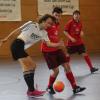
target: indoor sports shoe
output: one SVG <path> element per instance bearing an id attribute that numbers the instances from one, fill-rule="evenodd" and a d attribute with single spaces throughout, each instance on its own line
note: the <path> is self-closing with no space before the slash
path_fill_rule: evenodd
<path id="1" fill-rule="evenodd" d="M 46 91 L 43 91 L 35 90 L 33 91 L 27 91 L 27 95 L 30 97 L 36 97 L 43 96 L 44 95 Z"/>
<path id="2" fill-rule="evenodd" d="M 93 73 L 99 70 L 100 69 L 94 67 L 90 70 L 91 72 L 92 73 Z"/>
<path id="3" fill-rule="evenodd" d="M 74 94 L 84 91 L 86 88 L 84 87 L 76 86 L 74 90 L 73 91 Z"/>
<path id="4" fill-rule="evenodd" d="M 45 90 L 51 94 L 55 94 L 56 93 L 53 88 L 52 86 L 48 88 Z"/>

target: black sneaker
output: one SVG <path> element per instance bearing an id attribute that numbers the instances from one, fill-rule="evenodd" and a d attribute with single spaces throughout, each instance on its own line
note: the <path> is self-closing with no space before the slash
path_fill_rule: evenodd
<path id="1" fill-rule="evenodd" d="M 55 94 L 56 93 L 53 88 L 52 86 L 46 89 L 46 91 L 47 91 L 51 94 Z"/>
<path id="2" fill-rule="evenodd" d="M 90 70 L 91 72 L 92 73 L 93 73 L 99 70 L 100 69 L 94 67 Z"/>
<path id="3" fill-rule="evenodd" d="M 76 86 L 76 87 L 73 91 L 74 94 L 84 91 L 86 88 L 84 87 Z"/>

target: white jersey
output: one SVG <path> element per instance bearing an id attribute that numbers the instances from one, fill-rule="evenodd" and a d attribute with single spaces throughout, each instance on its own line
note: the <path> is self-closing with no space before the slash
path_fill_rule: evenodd
<path id="1" fill-rule="evenodd" d="M 48 37 L 47 32 L 45 30 L 41 30 L 39 27 L 39 24 L 38 23 L 34 23 L 31 21 L 30 21 L 26 23 L 20 27 L 21 31 L 21 34 L 16 38 L 22 39 L 25 43 L 25 49 L 29 48 L 31 46 L 37 42 L 41 40 L 48 41 L 50 41 Z"/>

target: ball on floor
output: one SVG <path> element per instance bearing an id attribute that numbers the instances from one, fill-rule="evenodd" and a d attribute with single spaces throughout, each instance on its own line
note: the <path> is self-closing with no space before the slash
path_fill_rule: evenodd
<path id="1" fill-rule="evenodd" d="M 62 92 L 63 91 L 65 86 L 63 82 L 61 81 L 55 81 L 54 85 L 53 86 L 54 90 L 57 92 Z"/>

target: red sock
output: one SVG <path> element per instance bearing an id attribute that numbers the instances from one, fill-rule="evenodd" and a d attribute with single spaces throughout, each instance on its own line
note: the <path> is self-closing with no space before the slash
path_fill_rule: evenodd
<path id="1" fill-rule="evenodd" d="M 84 56 L 84 58 L 88 65 L 91 70 L 93 67 L 90 59 L 88 55 L 86 56 Z"/>
<path id="2" fill-rule="evenodd" d="M 48 88 L 53 85 L 53 84 L 56 79 L 56 77 L 52 76 L 50 76 L 49 81 Z"/>
<path id="3" fill-rule="evenodd" d="M 77 86 L 75 80 L 75 79 L 72 72 L 68 72 L 67 71 L 66 76 L 68 79 L 73 89 Z"/>

